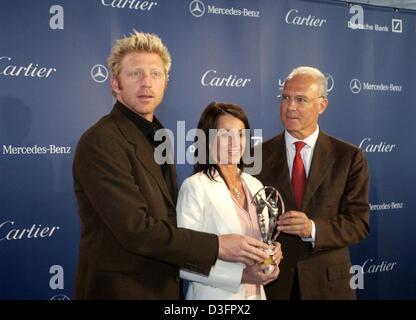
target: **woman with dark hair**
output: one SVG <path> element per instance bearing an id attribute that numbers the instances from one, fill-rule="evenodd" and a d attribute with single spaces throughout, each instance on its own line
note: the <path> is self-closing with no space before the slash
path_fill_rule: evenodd
<path id="1" fill-rule="evenodd" d="M 248 174 L 243 172 L 244 166 L 242 158 L 249 136 L 249 123 L 246 115 L 242 108 L 235 104 L 212 102 L 205 108 L 198 125 L 200 132 L 197 142 L 197 150 L 194 174 L 185 180 L 180 190 L 177 207 L 178 221 L 178 226 L 216 234 L 234 233 L 247 235 L 257 239 L 261 240 L 255 205 L 252 202 L 253 195 L 263 187 L 260 181 Z M 276 265 L 271 273 L 265 272 L 267 266 L 260 264 L 249 266 L 238 263 L 231 263 L 218 259 L 216 263 L 211 269 L 210 274 L 206 276 L 192 272 L 192 268 L 181 270 L 181 277 L 190 281 L 185 299 L 265 299 L 264 285 L 276 279 L 279 273 L 278 265 L 282 256 L 279 244 L 276 244 L 274 258 Z M 269 217 L 265 216 L 266 222 Z"/>

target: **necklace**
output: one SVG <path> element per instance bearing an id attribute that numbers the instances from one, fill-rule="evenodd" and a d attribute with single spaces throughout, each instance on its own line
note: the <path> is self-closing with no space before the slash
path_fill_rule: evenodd
<path id="1" fill-rule="evenodd" d="M 235 194 L 237 199 L 239 199 L 241 196 L 241 192 L 238 188 L 234 186 L 233 188 L 232 186 L 232 190 Z"/>

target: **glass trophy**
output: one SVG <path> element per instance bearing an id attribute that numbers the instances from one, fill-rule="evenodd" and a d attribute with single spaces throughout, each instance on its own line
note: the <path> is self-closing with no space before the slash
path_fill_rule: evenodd
<path id="1" fill-rule="evenodd" d="M 278 218 L 284 213 L 285 209 L 283 198 L 276 188 L 270 186 L 266 186 L 261 189 L 253 196 L 252 203 L 254 203 L 256 207 L 256 212 L 262 240 L 270 246 L 267 252 L 269 254 L 269 258 L 264 261 L 264 264 L 268 266 L 265 273 L 271 273 L 274 269 L 273 255 L 274 253 L 274 243 L 281 232 L 276 227 Z M 266 222 L 266 215 L 268 218 L 268 222 Z"/>

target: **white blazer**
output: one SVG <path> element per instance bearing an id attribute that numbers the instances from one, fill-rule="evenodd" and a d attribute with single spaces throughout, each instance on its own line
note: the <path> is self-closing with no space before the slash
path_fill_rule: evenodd
<path id="1" fill-rule="evenodd" d="M 240 223 L 233 200 L 224 181 L 217 171 L 214 176 L 216 181 L 210 180 L 204 173 L 200 172 L 186 179 L 180 188 L 177 206 L 177 218 L 178 226 L 219 235 L 230 234 L 242 234 Z M 190 281 L 186 297 L 189 300 L 224 300 L 228 299 L 239 300 L 245 299 L 245 295 L 244 286 L 240 284 L 244 267 L 243 263 L 232 263 L 217 259 L 208 276 L 203 275 L 184 270 L 180 270 L 180 277 Z M 249 189 L 251 194 L 253 195 L 264 186 L 260 181 L 248 174 L 242 173 L 241 177 L 245 182 Z M 261 299 L 266 299 L 263 287 L 261 285 Z M 266 213 L 265 218 L 265 225 L 268 226 L 268 217 Z"/>

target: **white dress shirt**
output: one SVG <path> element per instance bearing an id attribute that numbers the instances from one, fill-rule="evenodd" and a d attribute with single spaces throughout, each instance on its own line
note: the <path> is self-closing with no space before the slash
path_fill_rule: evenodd
<path id="1" fill-rule="evenodd" d="M 290 178 L 292 178 L 292 170 L 294 158 L 296 154 L 296 148 L 295 143 L 299 141 L 303 141 L 305 144 L 301 151 L 301 156 L 305 169 L 306 177 L 308 177 L 312 159 L 313 154 L 318 137 L 319 133 L 319 126 L 317 126 L 317 129 L 309 136 L 303 140 L 300 140 L 294 137 L 288 133 L 285 129 L 285 139 L 287 158 L 289 170 Z M 308 242 L 312 242 L 313 247 L 315 242 L 316 236 L 316 232 L 315 223 L 311 220 L 312 224 L 311 237 L 309 238 L 300 238 L 304 241 Z"/>

